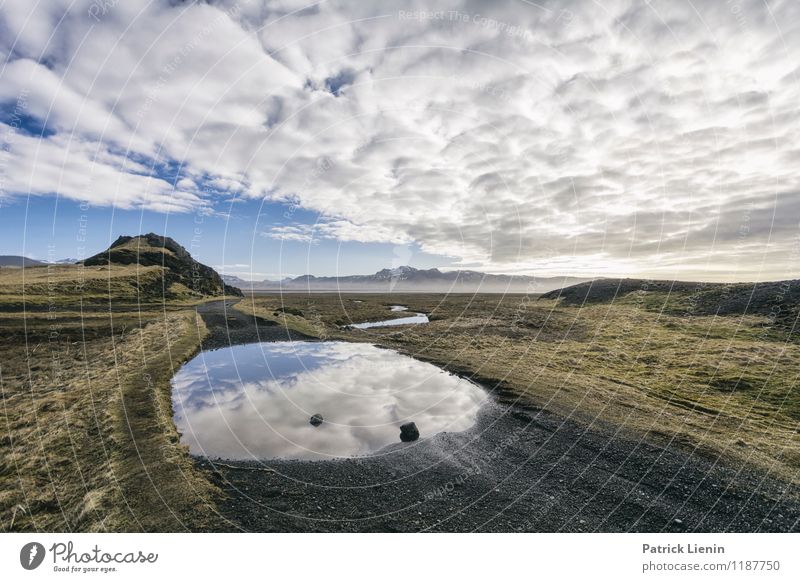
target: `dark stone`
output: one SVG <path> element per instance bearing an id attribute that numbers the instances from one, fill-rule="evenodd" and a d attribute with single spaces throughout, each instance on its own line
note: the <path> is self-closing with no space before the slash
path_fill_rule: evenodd
<path id="1" fill-rule="evenodd" d="M 316 426 L 314 427 L 321 425 L 323 422 L 323 416 L 317 413 L 313 415 L 312 415 L 309 421 L 311 425 Z"/>
<path id="2" fill-rule="evenodd" d="M 415 441 L 419 438 L 420 434 L 418 428 L 414 422 L 410 422 L 400 426 L 400 438 L 402 442 L 410 442 Z"/>

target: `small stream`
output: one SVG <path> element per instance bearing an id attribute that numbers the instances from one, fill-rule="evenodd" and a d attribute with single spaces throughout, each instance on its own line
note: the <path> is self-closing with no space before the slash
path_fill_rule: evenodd
<path id="1" fill-rule="evenodd" d="M 429 319 L 427 315 L 422 313 L 417 313 L 412 316 L 373 322 L 367 322 L 355 324 L 351 324 L 349 327 L 356 329 L 367 329 L 377 327 L 382 327 L 428 323 Z"/>
<path id="2" fill-rule="evenodd" d="M 371 322 L 364 322 L 350 325 L 347 327 L 354 329 L 366 329 L 378 327 L 385 327 L 429 323 L 429 319 L 427 315 L 423 313 L 416 313 L 412 316 Z M 389 307 L 391 312 L 401 312 L 408 311 L 408 307 L 404 305 L 390 305 Z"/>

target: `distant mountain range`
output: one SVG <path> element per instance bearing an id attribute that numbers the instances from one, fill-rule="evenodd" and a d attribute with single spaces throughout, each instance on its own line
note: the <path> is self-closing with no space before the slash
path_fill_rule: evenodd
<path id="1" fill-rule="evenodd" d="M 41 261 L 22 256 L 10 255 L 0 255 L 0 267 L 14 267 L 18 268 L 25 267 L 42 266 L 48 264 L 73 264 L 77 262 L 77 259 L 63 259 L 51 262 L 45 261 Z"/>
<path id="2" fill-rule="evenodd" d="M 318 277 L 311 275 L 304 275 L 279 281 L 246 281 L 236 276 L 222 275 L 223 280 L 229 285 L 237 287 L 245 291 L 324 292 L 340 291 L 344 292 L 399 293 L 417 292 L 440 293 L 542 293 L 591 280 L 586 278 L 566 277 L 548 277 L 497 275 L 468 270 L 461 270 L 444 272 L 437 269 L 417 269 L 407 265 L 393 269 L 384 269 L 372 275 L 356 275 L 336 277 Z"/>
<path id="3" fill-rule="evenodd" d="M 21 256 L 9 255 L 0 255 L 0 267 L 16 267 L 14 268 L 28 267 L 45 265 L 47 263 Z"/>
<path id="4" fill-rule="evenodd" d="M 188 287 L 190 279 L 203 281 L 202 294 L 215 295 L 223 292 L 223 285 L 247 291 L 282 292 L 310 292 L 417 293 L 543 293 L 592 280 L 587 278 L 498 275 L 469 270 L 443 271 L 436 269 L 418 269 L 408 266 L 382 270 L 370 275 L 356 275 L 336 277 L 319 277 L 307 275 L 281 280 L 247 281 L 232 275 L 219 275 L 210 268 L 195 262 L 184 248 L 170 238 L 151 233 L 134 237 L 122 236 L 105 251 L 82 261 L 87 266 L 114 264 L 126 265 L 137 263 L 144 266 L 165 266 L 170 274 L 167 287 L 176 281 Z M 65 259 L 49 263 L 20 256 L 0 256 L 0 267 L 13 268 L 44 266 L 48 264 L 71 264 L 79 262 L 73 259 Z M 203 271 L 191 276 L 190 269 Z M 227 289 L 228 294 L 234 289 Z"/>

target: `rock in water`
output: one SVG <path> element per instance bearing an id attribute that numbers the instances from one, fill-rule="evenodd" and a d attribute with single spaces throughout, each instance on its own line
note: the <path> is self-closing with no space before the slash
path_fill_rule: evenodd
<path id="1" fill-rule="evenodd" d="M 322 415 L 321 415 L 317 413 L 317 414 L 312 415 L 309 421 L 311 425 L 315 426 L 315 427 L 320 425 L 323 423 L 323 419 Z"/>
<path id="2" fill-rule="evenodd" d="M 420 434 L 418 428 L 414 422 L 410 422 L 400 426 L 400 438 L 402 442 L 410 442 L 415 441 L 419 438 Z"/>

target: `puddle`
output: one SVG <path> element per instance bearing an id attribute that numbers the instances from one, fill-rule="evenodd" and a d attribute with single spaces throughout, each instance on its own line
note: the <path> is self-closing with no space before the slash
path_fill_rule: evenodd
<path id="1" fill-rule="evenodd" d="M 407 306 L 399 305 L 393 305 L 389 307 L 391 311 L 396 312 L 407 311 L 408 307 Z"/>
<path id="2" fill-rule="evenodd" d="M 372 322 L 367 322 L 355 324 L 351 324 L 349 327 L 356 329 L 366 329 L 376 327 L 396 326 L 403 325 L 428 323 L 429 319 L 427 315 L 422 313 L 418 313 L 412 316 L 394 319 Z"/>
<path id="3" fill-rule="evenodd" d="M 474 424 L 478 410 L 487 397 L 486 392 L 475 384 L 428 364 L 389 350 L 370 345 L 344 342 L 276 342 L 241 345 L 202 353 L 182 367 L 171 381 L 175 422 L 192 454 L 216 458 L 246 460 L 279 458 L 312 460 L 371 455 L 391 444 L 400 442 L 400 425 L 412 421 L 417 425 L 422 439 L 443 431 L 452 432 L 463 431 Z M 322 423 L 314 427 L 309 421 L 314 414 L 322 415 Z"/>

